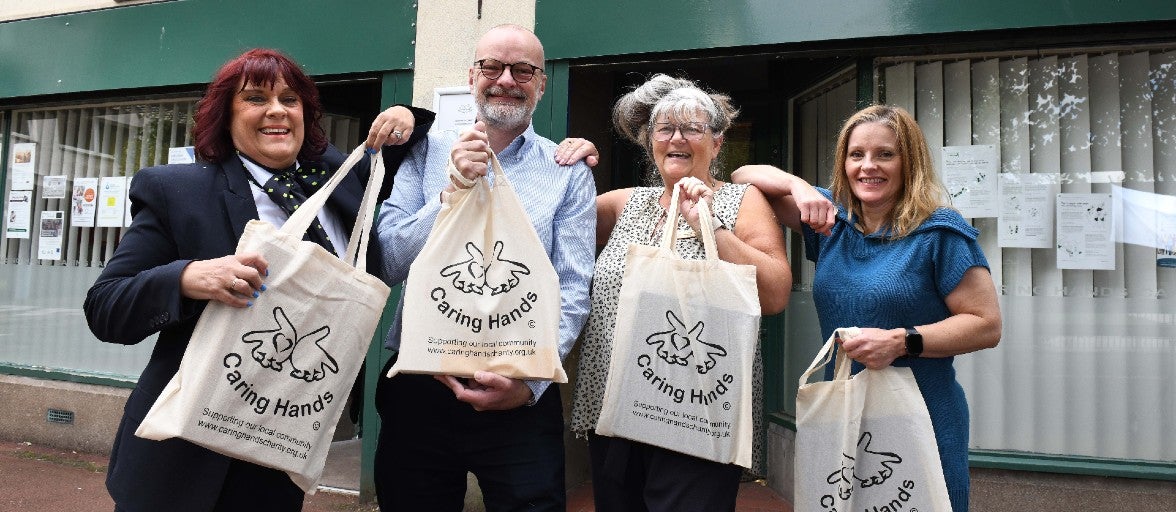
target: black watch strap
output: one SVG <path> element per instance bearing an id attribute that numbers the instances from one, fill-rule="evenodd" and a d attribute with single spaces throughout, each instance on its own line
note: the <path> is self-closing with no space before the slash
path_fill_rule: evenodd
<path id="1" fill-rule="evenodd" d="M 912 327 L 907 327 L 906 330 L 905 344 L 908 357 L 919 357 L 923 351 L 923 337 L 917 330 Z"/>

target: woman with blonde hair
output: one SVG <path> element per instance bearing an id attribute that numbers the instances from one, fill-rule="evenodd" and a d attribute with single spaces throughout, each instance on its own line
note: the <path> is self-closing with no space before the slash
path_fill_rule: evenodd
<path id="1" fill-rule="evenodd" d="M 819 189 L 832 203 L 800 203 L 790 192 L 800 179 L 771 166 L 748 166 L 735 171 L 732 181 L 753 184 L 768 197 L 781 224 L 804 234 L 806 257 L 816 263 L 812 290 L 824 339 L 838 327 L 861 326 L 861 335 L 840 341 L 839 348 L 854 360 L 853 372 L 890 366 L 910 367 L 928 408 L 954 512 L 968 511 L 969 480 L 968 463 L 969 412 L 963 390 L 955 377 L 954 356 L 996 346 L 1001 336 L 1001 317 L 988 263 L 977 241 L 978 231 L 946 203 L 945 193 L 934 172 L 924 135 L 910 114 L 897 106 L 873 105 L 856 113 L 845 122 L 838 139 L 831 190 Z"/>

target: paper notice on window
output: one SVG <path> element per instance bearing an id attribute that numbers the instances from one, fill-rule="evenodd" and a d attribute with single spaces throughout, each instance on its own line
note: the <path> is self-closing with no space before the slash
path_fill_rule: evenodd
<path id="1" fill-rule="evenodd" d="M 167 164 L 186 164 L 195 162 L 194 147 L 192 146 L 185 147 L 170 147 L 168 153 Z"/>
<path id="2" fill-rule="evenodd" d="M 102 177 L 99 182 L 99 190 L 96 217 L 97 227 L 123 227 L 125 212 L 127 177 Z"/>
<path id="3" fill-rule="evenodd" d="M 10 171 L 12 178 L 11 190 L 32 190 L 34 185 L 34 180 L 36 165 L 36 143 L 17 143 L 12 145 L 12 151 Z"/>
<path id="4" fill-rule="evenodd" d="M 1036 174 L 1002 173 L 999 176 L 1001 204 L 1000 215 L 998 219 L 998 243 L 1000 247 L 1049 249 L 1053 246 L 1055 204 L 1055 197 L 1060 188 L 1057 174 Z"/>
<path id="5" fill-rule="evenodd" d="M 71 227 L 94 227 L 97 201 L 98 178 L 75 178 L 72 191 L 71 205 Z"/>
<path id="6" fill-rule="evenodd" d="M 52 176 L 44 176 L 42 182 L 42 192 L 41 197 L 44 199 L 60 199 L 66 197 L 67 179 L 66 175 L 56 175 Z"/>
<path id="7" fill-rule="evenodd" d="M 941 152 L 941 168 L 943 172 L 943 182 L 948 191 L 952 204 L 966 218 L 999 217 L 999 185 L 1000 155 L 997 145 L 971 145 L 969 146 L 944 146 Z"/>
<path id="8" fill-rule="evenodd" d="M 1057 268 L 1062 269 L 1078 269 L 1111 270 L 1115 269 L 1113 198 L 1112 194 L 1096 194 L 1062 193 L 1056 195 L 1056 208 Z"/>
<path id="9" fill-rule="evenodd" d="M 6 238 L 13 238 L 26 239 L 30 238 L 32 191 L 26 190 L 15 190 L 10 191 L 8 203 L 5 215 L 5 234 Z"/>
<path id="10" fill-rule="evenodd" d="M 1116 224 L 1122 227 L 1116 234 L 1116 242 L 1156 248 L 1157 267 L 1176 267 L 1176 196 L 1153 193 L 1112 185 L 1112 193 L 1115 199 L 1115 211 L 1117 218 L 1122 220 Z"/>
<path id="11" fill-rule="evenodd" d="M 62 236 L 64 221 L 64 211 L 41 211 L 40 229 L 38 240 L 38 259 L 47 260 L 61 260 Z"/>

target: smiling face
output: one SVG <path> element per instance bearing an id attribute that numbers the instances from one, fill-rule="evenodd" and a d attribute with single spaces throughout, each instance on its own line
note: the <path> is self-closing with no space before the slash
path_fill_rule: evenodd
<path id="1" fill-rule="evenodd" d="M 479 111 L 479 118 L 492 127 L 521 132 L 530 124 L 532 115 L 545 89 L 546 75 L 542 72 L 537 72 L 526 82 L 519 83 L 507 67 L 497 79 L 489 79 L 475 66 L 469 69 L 469 84 Z M 526 63 L 543 69 L 544 61 L 542 45 L 532 32 L 509 26 L 492 29 L 478 43 L 475 54 L 475 60 L 490 59 L 507 64 Z"/>
<path id="2" fill-rule="evenodd" d="M 847 181 L 853 194 L 861 203 L 864 215 L 870 217 L 874 214 L 886 215 L 891 211 L 897 203 L 903 188 L 903 161 L 899 150 L 897 136 L 893 130 L 885 124 L 877 122 L 868 122 L 856 126 L 849 135 L 844 165 Z"/>
<path id="3" fill-rule="evenodd" d="M 288 167 L 294 163 L 303 143 L 304 135 L 303 105 L 300 97 L 289 88 L 284 80 L 279 78 L 272 87 L 254 84 L 243 84 L 232 100 L 232 113 L 230 133 L 235 148 L 252 159 L 265 166 L 277 169 Z"/>
<path id="4" fill-rule="evenodd" d="M 651 131 L 653 135 L 650 140 L 654 162 L 665 184 L 670 185 L 678 182 L 683 177 L 692 176 L 700 179 L 707 183 L 711 183 L 710 168 L 721 147 L 722 136 L 716 138 L 707 126 L 709 121 L 703 112 L 695 111 L 684 119 L 676 119 L 664 113 L 655 118 Z M 657 134 L 658 130 L 673 131 L 669 140 L 659 141 Z M 697 140 L 692 140 L 691 133 L 701 131 Z M 701 130 L 694 130 L 689 127 L 704 128 Z"/>

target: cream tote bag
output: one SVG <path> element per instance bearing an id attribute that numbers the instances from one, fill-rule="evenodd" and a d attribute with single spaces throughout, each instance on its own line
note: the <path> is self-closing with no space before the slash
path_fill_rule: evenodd
<path id="1" fill-rule="evenodd" d="M 616 328 L 601 414 L 596 427 L 596 434 L 625 438 L 714 461 L 750 467 L 752 456 L 753 365 L 760 324 L 760 307 L 754 266 L 720 261 L 708 205 L 700 201 L 701 232 L 707 258 L 699 260 L 683 260 L 674 251 L 678 222 L 678 190 L 675 186 L 660 247 L 629 244 L 619 297 Z"/>
<path id="2" fill-rule="evenodd" d="M 269 261 L 267 288 L 248 309 L 234 308 L 219 302 L 210 302 L 199 319 L 178 370 L 149 411 L 135 435 L 154 441 L 178 437 L 222 454 L 287 472 L 292 480 L 307 493 L 315 493 L 337 421 L 364 358 L 390 290 L 381 280 L 366 273 L 366 251 L 379 189 L 385 172 L 379 153 L 372 157 L 372 171 L 344 259 L 334 256 L 315 243 L 301 239 L 333 190 L 364 153 L 363 146 L 356 149 L 326 184 L 295 211 L 280 229 L 259 219 L 248 222 L 236 252 L 259 252 Z"/>
<path id="3" fill-rule="evenodd" d="M 480 369 L 512 378 L 549 380 L 562 383 L 568 380 L 558 353 L 561 308 L 559 278 L 520 201 L 495 154 L 490 160 L 494 175 L 493 188 L 485 177 L 475 180 L 472 188 L 455 191 L 441 208 L 424 247 L 411 266 L 403 289 L 404 299 L 401 343 L 396 362 L 388 373 L 389 378 L 400 372 L 470 377 Z M 448 173 L 458 173 L 450 161 Z"/>
<path id="4" fill-rule="evenodd" d="M 851 362 L 842 350 L 836 350 L 834 380 L 808 383 L 810 376 L 830 363 L 838 335 L 847 339 L 860 333 L 859 328 L 836 329 L 801 378 L 797 398 L 795 470 L 795 508 L 797 512 L 840 510 L 877 510 L 947 512 L 951 510 L 935 437 L 925 404 L 910 368 L 892 366 L 879 370 L 866 369 L 850 377 Z"/>

